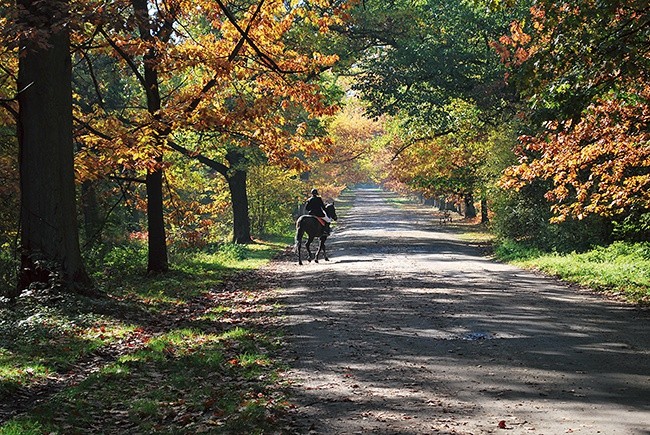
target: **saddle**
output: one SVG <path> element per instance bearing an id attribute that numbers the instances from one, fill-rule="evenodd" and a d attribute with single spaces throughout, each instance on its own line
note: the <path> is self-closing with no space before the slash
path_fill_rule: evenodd
<path id="1" fill-rule="evenodd" d="M 312 214 L 312 217 L 316 218 L 321 225 L 322 226 L 324 227 L 326 225 L 326 221 L 321 217 L 317 216 L 313 216 Z"/>

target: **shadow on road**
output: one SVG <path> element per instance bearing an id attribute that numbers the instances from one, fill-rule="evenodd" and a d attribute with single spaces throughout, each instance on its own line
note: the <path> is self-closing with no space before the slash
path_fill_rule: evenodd
<path id="1" fill-rule="evenodd" d="M 650 434 L 650 313 L 610 302 L 544 277 L 489 260 L 477 247 L 458 240 L 450 231 L 431 231 L 425 209 L 411 214 L 387 204 L 385 192 L 367 190 L 356 192 L 355 207 L 343 218 L 345 225 L 331 237 L 330 251 L 333 261 L 301 267 L 286 263 L 280 270 L 285 284 L 282 299 L 286 309 L 291 369 L 287 376 L 295 382 L 296 430 L 301 433 L 489 433 L 503 420 L 512 433 L 599 433 Z M 367 217 L 383 218 L 368 225 Z"/>

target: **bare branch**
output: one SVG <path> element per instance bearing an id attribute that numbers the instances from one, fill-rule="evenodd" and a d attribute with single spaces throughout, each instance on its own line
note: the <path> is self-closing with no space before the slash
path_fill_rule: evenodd
<path id="1" fill-rule="evenodd" d="M 147 181 L 144 179 L 135 178 L 131 177 L 126 177 L 111 175 L 107 177 L 112 180 L 123 181 L 141 183 L 143 184 Z"/>
<path id="2" fill-rule="evenodd" d="M 255 19 L 261 10 L 263 4 L 265 0 L 261 0 L 258 4 L 257 8 L 250 20 L 245 31 L 245 36 L 243 35 L 238 42 L 232 52 L 228 57 L 228 61 L 231 62 L 233 61 L 242 47 L 244 43 L 252 25 Z"/>
<path id="3" fill-rule="evenodd" d="M 364 150 L 351 157 L 344 159 L 333 161 L 327 162 L 330 164 L 341 164 L 356 160 L 368 152 Z"/>
<path id="4" fill-rule="evenodd" d="M 173 149 L 177 151 L 190 158 L 195 159 L 209 167 L 215 170 L 223 176 L 227 176 L 229 168 L 225 165 L 221 163 L 211 159 L 199 153 L 193 152 L 170 139 L 168 139 L 167 144 Z"/>

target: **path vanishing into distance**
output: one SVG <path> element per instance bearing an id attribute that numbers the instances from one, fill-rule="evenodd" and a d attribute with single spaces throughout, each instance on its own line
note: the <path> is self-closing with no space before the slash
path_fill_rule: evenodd
<path id="1" fill-rule="evenodd" d="M 327 244 L 331 261 L 298 266 L 294 258 L 272 264 L 282 286 L 279 297 L 284 310 L 289 370 L 285 374 L 296 407 L 291 415 L 294 432 L 306 434 L 569 434 L 650 434 L 650 312 L 608 300 L 529 271 L 491 260 L 480 248 L 458 238 L 453 229 L 439 225 L 432 208 L 399 207 L 389 200 L 395 195 L 375 189 L 356 189 L 352 208 L 342 214 Z"/>

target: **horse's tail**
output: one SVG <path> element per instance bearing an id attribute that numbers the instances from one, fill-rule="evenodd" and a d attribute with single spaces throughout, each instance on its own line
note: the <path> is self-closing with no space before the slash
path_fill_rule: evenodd
<path id="1" fill-rule="evenodd" d="M 304 230 L 301 225 L 302 219 L 302 215 L 296 222 L 296 232 L 294 242 L 294 252 L 298 253 L 298 248 L 300 243 L 302 242 L 302 238 L 304 234 Z"/>

